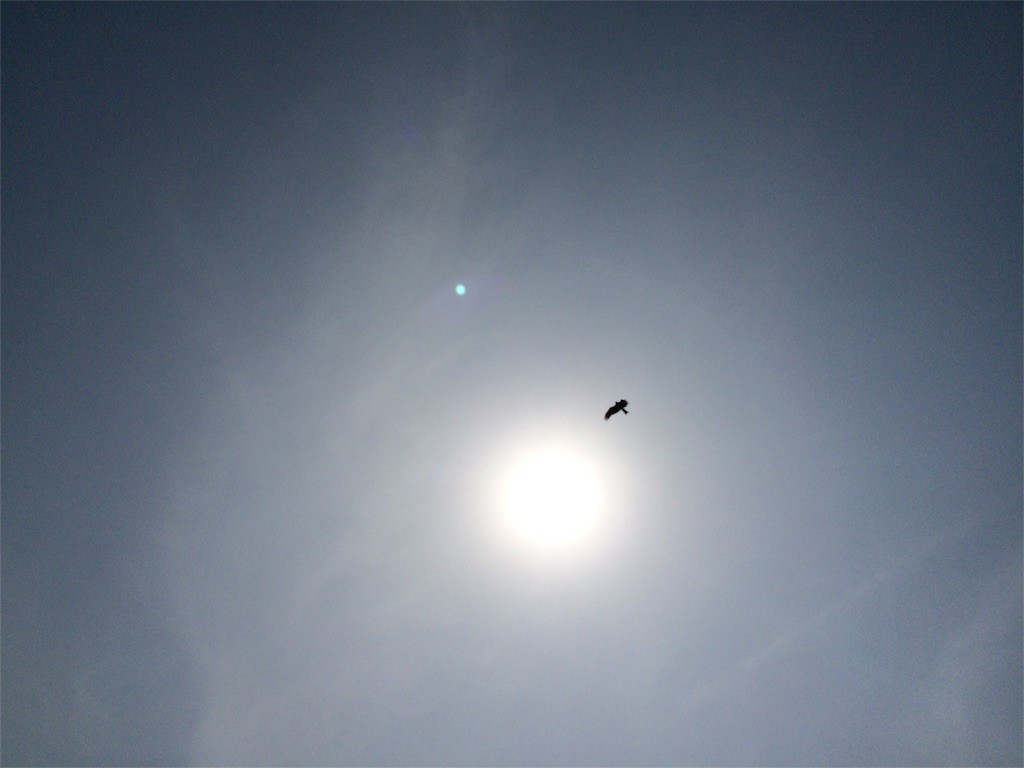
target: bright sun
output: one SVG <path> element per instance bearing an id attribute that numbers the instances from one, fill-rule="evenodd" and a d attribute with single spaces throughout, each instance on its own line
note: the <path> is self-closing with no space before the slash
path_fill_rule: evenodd
<path id="1" fill-rule="evenodd" d="M 601 519 L 602 493 L 600 480 L 596 472 L 578 456 L 562 449 L 549 448 L 530 453 L 513 465 L 504 482 L 502 499 L 504 519 L 512 533 L 524 543 L 538 549 L 559 551 L 585 544 L 596 532 Z"/>

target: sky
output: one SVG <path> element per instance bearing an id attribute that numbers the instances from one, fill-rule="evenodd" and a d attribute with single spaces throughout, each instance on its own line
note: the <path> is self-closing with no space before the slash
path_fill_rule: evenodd
<path id="1" fill-rule="evenodd" d="M 2 3 L 2 36 L 2 762 L 7 765 L 349 765 L 1008 766 L 1022 764 L 1022 9 L 1019 3 L 576 4 Z M 602 417 L 621 398 L 629 413 Z"/>

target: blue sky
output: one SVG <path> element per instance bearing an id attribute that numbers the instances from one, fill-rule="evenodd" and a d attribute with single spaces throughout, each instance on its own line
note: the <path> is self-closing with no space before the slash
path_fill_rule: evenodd
<path id="1" fill-rule="evenodd" d="M 1020 4 L 2 4 L 2 762 L 31 765 L 1020 765 L 1022 760 L 1022 84 Z M 526 483 L 544 521 L 585 505 L 594 527 L 565 547 L 545 547 L 507 494 L 523 461 L 557 452 L 583 468 L 586 488 Z M 601 418 L 622 397 L 630 413 Z"/>

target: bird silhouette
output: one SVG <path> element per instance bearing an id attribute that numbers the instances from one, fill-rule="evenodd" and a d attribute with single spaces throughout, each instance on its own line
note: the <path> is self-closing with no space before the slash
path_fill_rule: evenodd
<path id="1" fill-rule="evenodd" d="M 611 416 L 620 411 L 628 414 L 626 407 L 629 403 L 625 400 L 620 400 L 613 405 L 613 406 L 609 408 L 604 417 L 607 421 Z"/>

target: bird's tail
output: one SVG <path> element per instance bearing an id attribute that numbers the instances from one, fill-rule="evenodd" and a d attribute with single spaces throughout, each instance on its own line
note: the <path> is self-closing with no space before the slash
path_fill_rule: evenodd
<path id="1" fill-rule="evenodd" d="M 627 408 L 622 408 L 622 412 L 626 414 L 628 414 L 628 410 L 625 409 Z"/>

